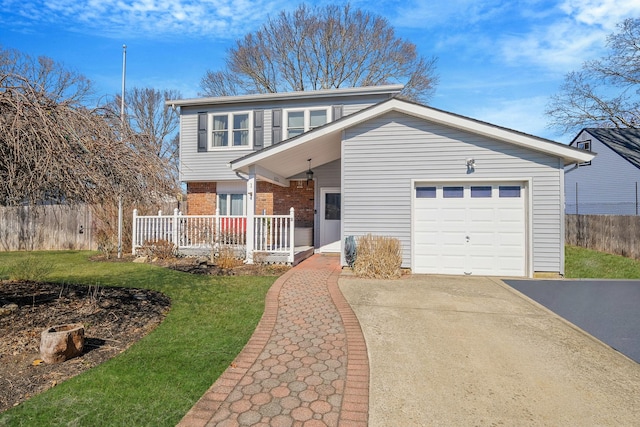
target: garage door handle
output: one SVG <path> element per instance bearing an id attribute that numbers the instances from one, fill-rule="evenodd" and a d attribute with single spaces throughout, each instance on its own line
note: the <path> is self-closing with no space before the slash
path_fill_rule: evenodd
<path id="1" fill-rule="evenodd" d="M 470 240 L 470 236 L 466 236 L 466 241 L 469 242 Z"/>

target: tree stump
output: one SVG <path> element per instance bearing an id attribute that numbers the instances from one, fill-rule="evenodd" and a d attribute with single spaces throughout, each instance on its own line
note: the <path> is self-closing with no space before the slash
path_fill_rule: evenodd
<path id="1" fill-rule="evenodd" d="M 40 349 L 41 357 L 46 363 L 51 364 L 60 363 L 71 358 L 81 355 L 84 347 L 84 326 L 81 324 L 67 324 L 65 325 L 59 325 L 48 328 L 43 331 L 41 335 Z"/>

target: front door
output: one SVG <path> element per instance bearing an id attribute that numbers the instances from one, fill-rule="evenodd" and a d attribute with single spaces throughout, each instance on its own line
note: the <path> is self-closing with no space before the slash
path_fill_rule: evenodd
<path id="1" fill-rule="evenodd" d="M 340 188 L 334 187 L 326 187 L 321 188 L 320 225 L 320 252 L 340 252 L 341 220 L 341 197 Z"/>

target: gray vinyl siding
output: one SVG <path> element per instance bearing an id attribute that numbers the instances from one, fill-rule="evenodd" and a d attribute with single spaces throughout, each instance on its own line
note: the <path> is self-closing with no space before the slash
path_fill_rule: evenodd
<path id="1" fill-rule="evenodd" d="M 345 134 L 342 163 L 343 236 L 359 236 L 369 233 L 396 237 L 401 241 L 403 248 L 403 267 L 411 267 L 411 220 L 412 180 L 428 180 L 439 181 L 467 179 L 471 180 L 512 179 L 517 182 L 531 180 L 533 205 L 532 209 L 533 271 L 562 272 L 563 240 L 561 226 L 563 218 L 561 192 L 563 170 L 560 159 L 505 143 L 397 113 L 390 113 L 347 130 Z M 467 175 L 466 158 L 475 158 L 475 172 Z"/>
<path id="2" fill-rule="evenodd" d="M 574 165 L 568 167 L 565 174 L 565 208 L 567 214 L 576 214 L 576 183 L 578 183 L 578 208 L 577 213 L 584 214 L 636 215 L 636 183 L 640 189 L 640 170 L 607 146 L 603 144 L 590 134 L 583 131 L 576 140 L 576 144 L 586 140 L 591 140 L 591 150 L 598 155 L 592 160 L 591 165 L 575 167 Z"/>
<path id="3" fill-rule="evenodd" d="M 237 180 L 238 176 L 227 166 L 231 161 L 237 158 L 252 152 L 252 150 L 242 149 L 237 149 L 219 150 L 203 152 L 198 152 L 197 147 L 197 124 L 198 112 L 204 110 L 194 110 L 187 113 L 181 113 L 180 152 L 180 181 L 207 181 L 230 180 Z"/>
<path id="4" fill-rule="evenodd" d="M 343 106 L 343 110 L 342 115 L 343 117 L 354 113 L 364 109 L 380 101 L 379 100 L 376 102 L 370 102 L 366 103 L 362 102 L 349 104 L 344 104 Z"/>
<path id="5" fill-rule="evenodd" d="M 292 100 L 277 102 L 262 102 L 250 104 L 243 103 L 204 107 L 181 107 L 180 136 L 180 180 L 185 182 L 202 181 L 217 181 L 238 179 L 228 166 L 229 162 L 252 152 L 251 149 L 234 149 L 197 152 L 197 116 L 199 112 L 214 113 L 226 113 L 236 111 L 252 111 L 256 109 L 264 109 L 263 125 L 264 133 L 264 148 L 272 146 L 272 110 L 276 108 L 285 110 L 292 109 L 328 107 L 339 105 L 343 105 L 343 117 L 361 110 L 386 99 L 388 96 L 376 95 L 361 95 L 348 98 L 341 97 L 331 98 L 323 98 L 316 100 Z M 212 129 L 208 129 L 209 134 Z"/>

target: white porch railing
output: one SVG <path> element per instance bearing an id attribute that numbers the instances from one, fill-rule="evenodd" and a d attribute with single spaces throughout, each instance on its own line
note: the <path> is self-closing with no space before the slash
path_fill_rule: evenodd
<path id="1" fill-rule="evenodd" d="M 295 223 L 294 216 L 294 208 L 292 207 L 289 215 L 256 215 L 254 218 L 254 235 L 253 244 L 254 254 L 259 253 L 288 255 L 288 262 L 293 263 L 295 253 L 294 230 Z"/>
<path id="2" fill-rule="evenodd" d="M 160 210 L 157 215 L 139 216 L 137 210 L 133 211 L 132 250 L 133 255 L 146 244 L 152 243 L 163 240 L 173 243 L 178 250 L 197 249 L 214 249 L 224 246 L 232 246 L 238 249 L 247 247 L 247 216 L 202 215 L 184 215 L 175 208 L 173 215 L 163 215 Z M 252 239 L 254 256 L 257 251 L 265 256 L 278 255 L 285 255 L 288 263 L 294 263 L 294 211 L 292 207 L 289 215 L 257 215 L 253 217 L 255 233 Z"/>

